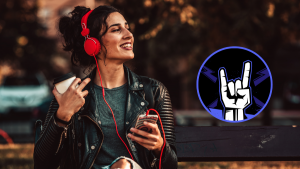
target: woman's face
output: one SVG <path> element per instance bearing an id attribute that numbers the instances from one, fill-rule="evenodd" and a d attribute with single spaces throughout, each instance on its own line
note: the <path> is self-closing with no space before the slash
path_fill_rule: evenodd
<path id="1" fill-rule="evenodd" d="M 107 31 L 102 37 L 102 41 L 105 48 L 103 47 L 101 48 L 102 52 L 106 47 L 106 59 L 115 60 L 119 60 L 121 64 L 122 63 L 126 61 L 134 58 L 133 48 L 134 38 L 132 34 L 128 29 L 129 29 L 129 25 L 121 14 L 117 12 L 112 12 L 108 17 L 106 21 L 108 27 Z M 104 32 L 102 30 L 100 33 Z"/>

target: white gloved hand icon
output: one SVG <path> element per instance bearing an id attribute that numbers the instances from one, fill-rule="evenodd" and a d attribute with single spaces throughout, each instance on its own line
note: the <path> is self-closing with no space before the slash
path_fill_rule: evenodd
<path id="1" fill-rule="evenodd" d="M 224 118 L 225 120 L 236 121 L 244 120 L 244 109 L 250 104 L 252 99 L 251 98 L 250 92 L 251 92 L 249 85 L 251 69 L 251 63 L 251 61 L 244 62 L 244 69 L 243 73 L 242 80 L 238 79 L 234 81 L 227 82 L 227 76 L 224 68 L 219 69 L 220 88 L 221 102 L 222 100 L 225 109 L 225 113 L 224 111 L 225 116 Z"/>

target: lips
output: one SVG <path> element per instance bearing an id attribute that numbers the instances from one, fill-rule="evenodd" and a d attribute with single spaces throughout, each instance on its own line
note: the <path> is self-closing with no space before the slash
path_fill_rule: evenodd
<path id="1" fill-rule="evenodd" d="M 132 45 L 131 42 L 125 42 L 127 43 L 123 43 L 123 44 L 119 46 L 122 48 L 127 50 L 131 50 L 132 49 Z"/>

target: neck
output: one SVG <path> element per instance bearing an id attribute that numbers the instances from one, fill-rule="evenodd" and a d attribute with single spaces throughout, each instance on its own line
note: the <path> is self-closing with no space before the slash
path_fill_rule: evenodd
<path id="1" fill-rule="evenodd" d="M 123 64 L 109 63 L 104 64 L 103 59 L 101 60 L 97 60 L 99 69 L 101 74 L 102 82 L 102 87 L 110 89 L 118 87 L 124 85 L 127 81 L 127 79 L 125 75 Z M 101 83 L 98 70 L 96 72 L 94 79 L 94 83 L 98 85 L 99 86 L 101 86 Z M 97 69 L 97 66 L 96 68 Z"/>

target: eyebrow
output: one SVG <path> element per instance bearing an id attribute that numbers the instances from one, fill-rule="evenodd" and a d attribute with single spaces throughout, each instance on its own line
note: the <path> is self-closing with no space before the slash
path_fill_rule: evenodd
<path id="1" fill-rule="evenodd" d="M 122 24 L 118 23 L 116 24 L 112 24 L 111 27 L 110 25 L 108 29 L 113 26 L 118 26 Z M 127 21 L 125 24 L 126 25 L 128 25 Z"/>

